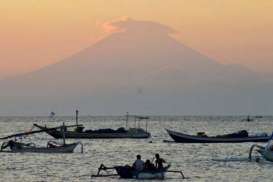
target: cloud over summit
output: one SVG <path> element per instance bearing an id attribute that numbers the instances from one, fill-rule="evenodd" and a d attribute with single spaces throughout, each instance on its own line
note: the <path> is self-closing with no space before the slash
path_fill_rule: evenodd
<path id="1" fill-rule="evenodd" d="M 164 34 L 166 35 L 171 34 L 176 32 L 176 31 L 172 29 L 172 28 L 162 24 L 150 21 L 141 21 L 135 20 L 131 18 L 127 17 L 121 17 L 121 18 L 103 23 L 102 26 L 105 32 L 109 33 L 122 32 L 130 32 L 130 33 L 134 32 L 139 33 L 145 31 L 146 33 L 157 34 Z"/>

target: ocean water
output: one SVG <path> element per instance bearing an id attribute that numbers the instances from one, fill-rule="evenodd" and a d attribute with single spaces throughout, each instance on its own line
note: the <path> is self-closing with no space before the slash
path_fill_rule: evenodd
<path id="1" fill-rule="evenodd" d="M 114 181 L 137 181 L 135 180 L 122 180 L 117 177 L 103 178 L 91 178 L 91 174 L 96 174 L 98 166 L 103 163 L 107 166 L 132 164 L 137 154 L 141 154 L 143 159 L 152 159 L 155 153 L 160 153 L 162 157 L 170 163 L 173 170 L 182 170 L 187 179 L 182 180 L 180 174 L 166 174 L 166 181 L 273 181 L 273 163 L 262 160 L 260 163 L 247 161 L 249 149 L 253 143 L 225 144 L 187 144 L 165 143 L 162 140 L 171 140 L 165 130 L 167 128 L 191 134 L 195 134 L 200 131 L 204 131 L 209 135 L 214 135 L 238 131 L 238 130 L 245 129 L 252 133 L 261 132 L 273 133 L 273 117 L 256 118 L 253 122 L 242 122 L 243 117 L 213 117 L 208 116 L 204 117 L 198 116 L 166 116 L 164 117 L 152 117 L 148 124 L 148 128 L 152 135 L 151 139 L 112 139 L 80 140 L 84 145 L 84 154 L 80 153 L 80 148 L 77 148 L 73 154 L 36 154 L 26 153 L 24 154 L 0 153 L 0 181 L 10 182 L 37 181 L 46 181 L 50 182 L 67 181 L 105 181 L 109 182 Z M 18 132 L 29 131 L 34 123 L 45 124 L 49 126 L 53 126 L 60 125 L 63 121 L 67 124 L 72 124 L 73 117 L 58 117 L 54 121 L 41 117 L 0 117 L 0 135 L 1 137 Z M 81 117 L 80 122 L 87 128 L 117 128 L 125 125 L 124 118 L 120 117 L 112 117 Z M 24 141 L 30 141 L 40 145 L 46 145 L 48 140 L 53 140 L 53 138 L 44 133 L 37 134 L 24 138 Z M 130 126 L 132 127 L 136 124 L 130 121 Z M 79 140 L 67 140 L 67 142 L 73 142 Z M 144 122 L 140 125 L 145 126 Z"/>

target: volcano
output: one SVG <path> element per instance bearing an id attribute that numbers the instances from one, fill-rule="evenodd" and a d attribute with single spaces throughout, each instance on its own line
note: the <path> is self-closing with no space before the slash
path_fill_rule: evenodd
<path id="1" fill-rule="evenodd" d="M 169 114 L 188 114 L 192 115 L 199 114 L 212 115 L 243 114 L 266 114 L 273 113 L 273 101 L 270 97 L 273 90 L 271 82 L 266 81 L 257 74 L 239 65 L 223 65 L 180 43 L 171 35 L 176 32 L 169 27 L 158 23 L 146 21 L 138 21 L 130 19 L 110 24 L 119 30 L 85 49 L 55 64 L 30 73 L 0 82 L 0 114 L 11 115 L 43 115 L 52 111 L 64 114 L 69 114 L 76 108 L 81 109 L 82 113 L 104 115 L 121 114 L 125 112 L 162 115 Z"/>

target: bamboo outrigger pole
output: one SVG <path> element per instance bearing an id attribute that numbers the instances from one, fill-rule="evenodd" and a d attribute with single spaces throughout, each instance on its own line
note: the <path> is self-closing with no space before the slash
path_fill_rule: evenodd
<path id="1" fill-rule="evenodd" d="M 36 124 L 33 125 L 37 127 L 41 129 L 40 130 L 32 131 L 28 132 L 24 132 L 11 135 L 5 137 L 1 137 L 0 140 L 3 140 L 15 137 L 19 137 L 21 136 L 33 134 L 38 133 L 49 131 L 50 131 L 62 128 L 63 126 L 56 127 L 52 128 L 46 128 L 42 129 Z M 69 127 L 74 127 L 77 125 L 71 125 L 67 126 L 64 126 L 68 128 Z"/>
<path id="2" fill-rule="evenodd" d="M 174 170 L 169 170 L 165 172 L 173 173 L 177 173 L 181 174 L 182 178 L 182 179 L 186 179 L 186 178 L 183 173 L 182 171 Z"/>

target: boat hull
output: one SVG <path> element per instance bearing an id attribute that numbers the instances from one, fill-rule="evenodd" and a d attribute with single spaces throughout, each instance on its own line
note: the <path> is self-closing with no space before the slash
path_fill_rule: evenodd
<path id="1" fill-rule="evenodd" d="M 167 131 L 169 135 L 175 142 L 180 143 L 234 143 L 253 142 L 267 142 L 270 138 L 270 136 L 257 136 L 243 137 L 239 138 L 239 137 L 234 138 L 216 137 L 209 137 L 199 136 L 189 135 L 174 131 L 170 130 L 167 130 Z"/>
<path id="2" fill-rule="evenodd" d="M 70 131 L 64 133 L 65 137 L 66 138 L 83 139 L 101 139 L 118 138 L 133 138 L 137 139 L 142 138 L 149 138 L 150 136 L 149 134 L 133 133 L 102 133 L 98 134 L 94 133 L 81 133 Z M 47 133 L 49 134 L 53 137 L 57 139 L 58 139 L 62 138 L 62 134 L 60 132 L 56 131 L 57 132 L 51 131 Z"/>
<path id="3" fill-rule="evenodd" d="M 132 171 L 132 169 L 130 167 L 126 166 L 116 166 L 115 169 L 117 173 L 120 177 L 120 178 L 127 179 L 143 179 L 141 180 L 149 179 L 163 179 L 165 178 L 165 174 L 169 167 L 169 166 L 159 171 L 144 171 L 138 172 Z"/>
<path id="4" fill-rule="evenodd" d="M 160 172 L 152 173 L 146 172 L 142 172 L 132 178 L 137 179 L 164 179 L 165 177 L 165 172 Z"/>
<path id="5" fill-rule="evenodd" d="M 28 147 L 16 148 L 12 148 L 10 152 L 17 153 L 73 153 L 74 149 L 77 147 L 78 143 L 74 143 L 72 144 L 66 144 L 65 146 L 61 146 L 53 148 L 47 147 Z"/>

